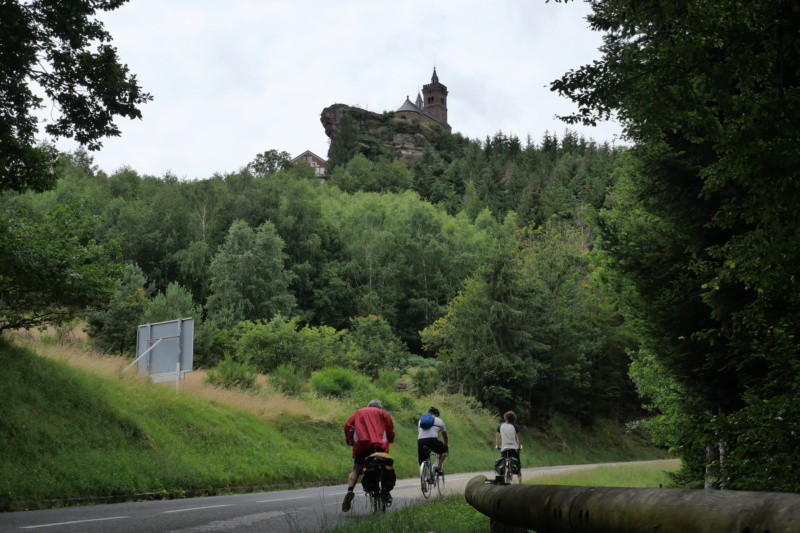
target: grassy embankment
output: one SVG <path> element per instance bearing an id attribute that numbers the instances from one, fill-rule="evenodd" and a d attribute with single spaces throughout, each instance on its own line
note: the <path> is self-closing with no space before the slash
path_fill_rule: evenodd
<path id="1" fill-rule="evenodd" d="M 330 533 L 388 533 L 428 531 L 433 532 L 445 531 L 449 533 L 472 533 L 489 531 L 489 518 L 483 515 L 467 503 L 462 494 L 454 494 L 443 498 L 428 500 L 412 508 L 404 509 L 378 516 L 369 516 L 355 523 L 333 529 Z M 542 476 L 537 477 L 526 483 L 589 486 L 604 486 L 652 488 L 668 483 L 668 471 L 677 471 L 679 464 L 678 460 L 666 460 L 649 463 L 624 465 L 614 465 L 583 469 L 575 472 Z"/>
<path id="2" fill-rule="evenodd" d="M 127 359 L 93 354 L 80 345 L 65 346 L 44 342 L 11 343 L 0 339 L 0 480 L 0 511 L 70 504 L 69 499 L 130 499 L 147 493 L 151 497 L 178 497 L 256 489 L 275 489 L 313 483 L 343 483 L 350 469 L 350 449 L 343 444 L 342 425 L 348 416 L 372 397 L 379 397 L 396 422 L 397 440 L 392 449 L 400 477 L 415 476 L 416 418 L 432 404 L 439 406 L 447 423 L 453 452 L 448 464 L 450 473 L 490 469 L 494 461 L 494 416 L 467 397 L 437 393 L 420 399 L 408 393 L 369 388 L 347 398 L 321 398 L 308 391 L 297 397 L 286 397 L 265 384 L 255 394 L 221 390 L 203 383 L 201 372 L 191 372 L 176 395 L 175 384 L 152 384 L 130 372 L 120 376 Z M 620 427 L 604 423 L 583 432 L 576 426 L 560 420 L 549 435 L 526 429 L 524 467 L 659 458 L 664 454 L 627 435 Z"/>

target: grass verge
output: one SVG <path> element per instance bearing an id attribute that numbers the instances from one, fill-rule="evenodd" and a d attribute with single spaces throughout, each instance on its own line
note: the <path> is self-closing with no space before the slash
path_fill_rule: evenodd
<path id="1" fill-rule="evenodd" d="M 392 452 L 400 478 L 416 476 L 416 420 L 431 404 L 439 406 L 448 425 L 452 453 L 447 470 L 452 473 L 490 469 L 495 457 L 494 444 L 495 417 L 469 397 L 440 394 L 419 398 L 390 390 L 371 389 L 354 398 L 321 398 L 309 393 L 289 398 L 264 385 L 255 394 L 220 390 L 204 383 L 194 371 L 176 394 L 175 384 L 153 384 L 130 373 L 119 374 L 128 363 L 124 358 L 95 355 L 80 347 L 44 343 L 16 344 L 0 339 L 0 456 L 0 511 L 69 504 L 69 499 L 183 497 L 195 494 L 217 494 L 242 490 L 261 490 L 316 483 L 343 483 L 351 467 L 350 448 L 344 445 L 342 427 L 347 417 L 373 395 L 380 397 L 395 420 L 397 436 Z M 621 435 L 621 428 L 603 423 L 584 433 L 561 421 L 562 435 L 533 434 L 526 441 L 524 466 L 645 459 L 664 455 L 643 443 Z"/>

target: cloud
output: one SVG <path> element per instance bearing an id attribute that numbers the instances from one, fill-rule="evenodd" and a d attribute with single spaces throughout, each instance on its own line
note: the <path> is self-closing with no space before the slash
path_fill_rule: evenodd
<path id="1" fill-rule="evenodd" d="M 570 102 L 549 91 L 549 83 L 571 69 L 599 58 L 600 36 L 589 31 L 585 19 L 589 7 L 582 3 L 538 3 L 516 0 L 500 3 L 413 0 L 390 3 L 348 0 L 342 2 L 229 0 L 225 3 L 208 0 L 138 0 L 102 16 L 122 59 L 155 100 L 142 108 L 142 121 L 118 121 L 123 136 L 105 141 L 103 150 L 95 155 L 96 164 L 109 173 L 126 164 L 142 174 L 161 176 L 167 172 L 190 179 L 239 170 L 259 153 L 272 148 L 298 154 L 307 149 L 325 157 L 329 144 L 319 119 L 322 109 L 334 103 L 348 103 L 379 112 L 398 109 L 408 94 L 413 100 L 423 84 L 428 83 L 435 63 L 441 82 L 449 87 L 449 119 L 454 131 L 480 140 L 499 131 L 539 140 L 546 130 L 562 132 L 567 127 L 552 116 L 574 110 Z M 615 123 L 596 129 L 579 129 L 579 134 L 610 142 L 620 130 Z M 60 142 L 61 149 L 73 149 L 75 144 Z"/>

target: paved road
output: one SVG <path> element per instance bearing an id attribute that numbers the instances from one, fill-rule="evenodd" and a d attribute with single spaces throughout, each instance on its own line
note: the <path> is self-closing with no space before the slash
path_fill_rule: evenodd
<path id="1" fill-rule="evenodd" d="M 173 532 L 177 533 L 222 532 L 230 531 L 243 532 L 307 533 L 321 531 L 350 522 L 370 512 L 366 496 L 358 489 L 351 511 L 345 514 L 340 511 L 341 502 L 346 491 L 346 485 L 327 487 L 238 495 L 99 505 L 7 513 L 0 513 L 0 532 L 68 533 L 77 532 L 152 533 Z M 422 498 L 418 479 L 399 480 L 393 492 L 393 510 L 418 503 Z M 478 474 L 493 476 L 490 472 L 446 475 L 445 492 L 462 492 L 467 482 Z M 561 470 L 586 468 L 594 465 L 578 465 L 524 469 L 523 479 Z"/>

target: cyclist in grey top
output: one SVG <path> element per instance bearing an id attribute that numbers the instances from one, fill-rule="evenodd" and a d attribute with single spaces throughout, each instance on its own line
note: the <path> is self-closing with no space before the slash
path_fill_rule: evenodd
<path id="1" fill-rule="evenodd" d="M 448 444 L 448 435 L 444 421 L 439 416 L 440 412 L 437 408 L 433 406 L 429 408 L 428 413 L 434 417 L 433 424 L 427 428 L 422 427 L 422 418 L 418 424 L 418 460 L 420 464 L 425 461 L 427 455 L 424 451 L 424 447 L 427 447 L 438 455 L 437 463 L 434 467 L 436 472 L 442 472 L 444 459 L 448 456 L 449 447 Z M 437 439 L 441 433 L 443 441 Z"/>
<path id="2" fill-rule="evenodd" d="M 496 449 L 500 450 L 503 457 L 510 456 L 520 458 L 519 452 L 522 448 L 519 427 L 516 423 L 516 415 L 513 411 L 509 411 L 504 414 L 504 422 L 498 426 L 496 434 Z"/>

